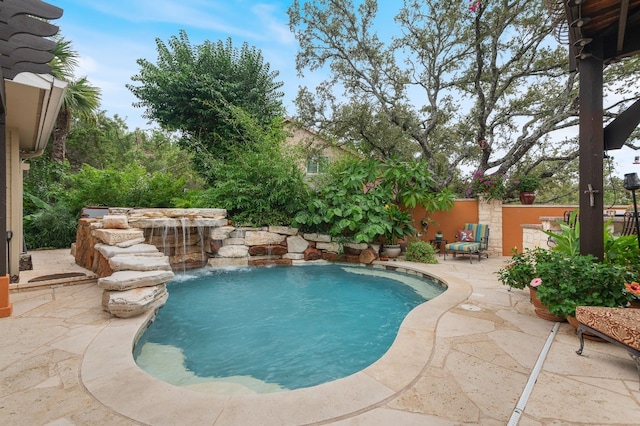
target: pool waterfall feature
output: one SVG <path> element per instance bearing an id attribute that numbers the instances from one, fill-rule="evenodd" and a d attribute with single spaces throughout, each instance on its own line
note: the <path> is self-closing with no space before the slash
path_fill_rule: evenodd
<path id="1" fill-rule="evenodd" d="M 379 245 L 359 243 L 340 243 L 323 234 L 300 234 L 296 228 L 277 226 L 254 228 L 233 226 L 227 218 L 227 212 L 223 209 L 144 209 L 110 208 L 108 213 L 100 218 L 83 218 L 79 220 L 76 242 L 71 249 L 77 264 L 93 271 L 99 276 L 98 285 L 104 289 L 102 304 L 104 309 L 117 317 L 131 317 L 162 306 L 167 298 L 166 283 L 173 278 L 173 272 L 206 266 L 214 268 L 251 266 L 288 265 L 319 261 L 370 264 L 378 258 Z"/>

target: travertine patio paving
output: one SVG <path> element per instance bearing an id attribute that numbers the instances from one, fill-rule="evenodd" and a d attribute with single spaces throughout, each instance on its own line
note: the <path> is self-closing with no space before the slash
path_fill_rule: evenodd
<path id="1" fill-rule="evenodd" d="M 574 354 L 579 342 L 572 327 L 561 323 L 522 414 L 511 416 L 554 324 L 535 317 L 526 291 L 509 291 L 498 282 L 495 273 L 506 258 L 493 258 L 471 264 L 465 259 L 448 259 L 437 265 L 420 265 L 420 269 L 440 277 L 451 285 L 444 295 L 419 307 L 408 316 L 392 349 L 378 362 L 356 375 L 322 386 L 275 394 L 222 397 L 169 386 L 145 374 L 132 363 L 131 341 L 146 318 L 114 319 L 100 309 L 101 291 L 91 280 L 64 287 L 58 280 L 39 289 L 11 293 L 14 315 L 0 319 L 0 425 L 135 425 L 140 424 L 207 425 L 333 424 L 340 425 L 441 425 L 470 424 L 505 425 L 511 419 L 521 425 L 568 424 L 627 425 L 640 423 L 640 391 L 635 364 L 624 350 L 610 344 L 587 342 L 583 357 Z M 21 274 L 21 281 L 36 276 L 80 270 L 66 250 L 32 252 L 35 271 Z"/>

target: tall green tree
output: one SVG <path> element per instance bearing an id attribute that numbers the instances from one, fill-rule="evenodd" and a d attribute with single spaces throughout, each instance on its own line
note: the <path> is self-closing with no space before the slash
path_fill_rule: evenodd
<path id="1" fill-rule="evenodd" d="M 364 0 L 357 5 L 347 0 L 294 0 L 288 11 L 291 28 L 300 44 L 296 65 L 300 74 L 322 70 L 330 74 L 317 88 L 302 88 L 296 100 L 300 122 L 313 126 L 364 153 L 386 156 L 394 154 L 423 158 L 440 187 L 455 185 L 475 170 L 505 173 L 532 173 L 545 179 L 560 173 L 578 157 L 577 130 L 567 131 L 577 123 L 577 78 L 568 71 L 567 49 L 553 39 L 543 0 L 485 0 L 471 11 L 466 1 L 405 0 L 394 18 L 398 26 L 394 35 L 384 38 L 377 33 L 378 3 L 374 0 Z M 640 74 L 640 60 L 630 59 L 607 67 L 605 81 L 611 89 L 626 71 L 625 79 L 637 79 Z M 625 90 L 605 114 L 614 116 L 617 108 L 638 98 L 638 86 L 624 82 Z"/>
<path id="2" fill-rule="evenodd" d="M 217 158 L 225 156 L 230 146 L 249 143 L 243 130 L 238 128 L 232 112 L 232 108 L 240 108 L 250 114 L 267 132 L 275 117 L 284 115 L 281 87 L 284 83 L 275 81 L 279 72 L 272 71 L 259 50 L 244 43 L 240 49 L 234 47 L 230 38 L 225 42 L 219 41 L 215 43 L 206 40 L 202 45 L 192 46 L 185 31 L 181 30 L 178 37 L 172 35 L 167 44 L 156 38 L 158 57 L 156 64 L 144 59 L 137 59 L 141 71 L 131 78 L 140 85 L 126 85 L 140 101 L 136 106 L 145 108 L 145 117 L 158 122 L 164 129 L 183 132 L 182 143 L 192 151 L 198 153 L 197 158 L 202 158 L 201 153 L 210 154 Z M 200 164 L 200 168 L 206 168 L 205 164 Z"/>
<path id="3" fill-rule="evenodd" d="M 304 181 L 304 174 L 299 153 L 285 142 L 286 134 L 282 129 L 281 123 L 274 123 L 271 132 L 266 132 L 252 116 L 240 108 L 233 107 L 231 112 L 238 127 L 243 128 L 252 141 L 252 149 L 246 150 L 239 144 L 229 146 L 230 154 L 226 159 L 210 158 L 208 164 L 210 166 L 208 188 L 198 195 L 192 205 L 196 207 L 216 207 L 226 209 L 230 217 L 236 225 L 262 226 L 267 225 L 290 225 L 295 215 L 307 204 L 309 193 L 308 188 Z"/>
<path id="4" fill-rule="evenodd" d="M 78 65 L 78 54 L 72 47 L 72 42 L 61 37 L 56 39 L 56 46 L 52 52 L 55 56 L 51 63 L 53 76 L 68 83 L 62 106 L 56 120 L 53 136 L 52 160 L 63 163 L 66 155 L 66 142 L 73 117 L 88 119 L 94 117 L 100 104 L 100 89 L 91 85 L 86 77 L 75 78 L 74 72 Z"/>

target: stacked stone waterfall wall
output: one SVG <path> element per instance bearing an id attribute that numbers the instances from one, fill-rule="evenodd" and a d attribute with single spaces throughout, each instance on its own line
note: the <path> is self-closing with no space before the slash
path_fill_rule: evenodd
<path id="1" fill-rule="evenodd" d="M 93 259 L 104 259 L 98 265 L 106 264 L 111 274 L 105 277 L 107 268 L 102 268 L 102 276 L 98 280 L 98 284 L 103 290 L 102 305 L 104 310 L 119 318 L 126 318 L 135 316 L 164 305 L 168 297 L 166 285 L 174 276 L 170 266 L 168 257 L 159 252 L 155 246 L 145 243 L 143 230 L 129 227 L 127 215 L 107 215 L 99 222 L 93 222 L 90 226 L 91 230 L 90 235 L 95 243 L 93 248 Z"/>
<path id="2" fill-rule="evenodd" d="M 162 306 L 167 298 L 166 283 L 173 278 L 173 270 L 180 270 L 207 265 L 211 267 L 231 267 L 273 265 L 288 265 L 313 261 L 338 261 L 365 264 L 370 264 L 378 258 L 379 245 L 351 243 L 344 244 L 333 241 L 330 236 L 321 234 L 299 234 L 296 228 L 274 226 L 259 228 L 234 227 L 230 225 L 224 209 L 110 209 L 109 214 L 100 219 L 80 219 L 76 242 L 73 248 L 76 263 L 95 272 L 99 277 L 98 285 L 104 288 L 103 305 L 105 310 L 118 317 L 131 317 Z"/>

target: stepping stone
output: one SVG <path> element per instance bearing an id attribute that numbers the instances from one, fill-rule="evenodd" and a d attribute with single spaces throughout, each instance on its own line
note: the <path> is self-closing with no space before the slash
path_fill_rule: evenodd
<path id="1" fill-rule="evenodd" d="M 114 273 L 110 276 L 101 278 L 98 279 L 98 286 L 106 290 L 114 290 L 121 291 L 144 287 L 149 287 L 165 283 L 172 280 L 174 276 L 173 272 L 169 271 L 119 271 Z"/>
<path id="2" fill-rule="evenodd" d="M 120 254 L 128 254 L 130 255 L 139 254 L 160 253 L 156 246 L 149 244 L 139 244 L 128 247 L 119 247 L 103 244 L 97 244 L 93 247 L 97 250 L 107 259 Z"/>
<path id="3" fill-rule="evenodd" d="M 109 258 L 109 265 L 114 272 L 119 271 L 147 271 L 172 270 L 167 256 L 151 256 L 137 255 L 119 254 Z"/>
<path id="4" fill-rule="evenodd" d="M 92 235 L 94 236 L 103 243 L 110 245 L 116 245 L 116 244 L 131 240 L 136 240 L 144 236 L 144 231 L 141 229 L 96 229 L 92 231 Z"/>

